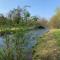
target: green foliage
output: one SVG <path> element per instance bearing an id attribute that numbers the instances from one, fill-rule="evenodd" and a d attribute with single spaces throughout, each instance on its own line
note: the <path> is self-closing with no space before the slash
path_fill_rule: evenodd
<path id="1" fill-rule="evenodd" d="M 24 35 L 26 31 L 22 30 L 18 31 L 15 31 L 17 32 L 11 35 L 5 34 L 4 37 L 4 45 L 2 49 L 0 49 L 0 60 L 16 60 L 14 59 L 19 60 L 25 60 L 25 57 L 23 57 L 27 55 L 24 53 L 24 49 L 26 48 L 22 48 L 25 46 L 26 42 L 24 38 Z"/>
<path id="2" fill-rule="evenodd" d="M 60 26 L 60 7 L 58 10 L 57 8 L 55 15 L 51 17 L 53 18 L 50 19 L 50 27 L 53 28 L 58 28 L 59 30 Z"/>
<path id="3" fill-rule="evenodd" d="M 35 16 L 31 16 L 31 15 L 27 9 L 26 8 L 22 8 L 19 7 L 15 8 L 11 10 L 10 11 L 7 16 L 6 18 L 4 15 L 0 15 L 0 28 L 8 28 L 22 26 L 27 26 L 27 27 L 40 25 L 45 26 L 47 25 L 47 20 L 45 19 L 40 19 L 39 17 Z M 38 22 L 39 22 L 39 23 L 38 24 Z"/>
<path id="4" fill-rule="evenodd" d="M 46 26 L 46 22 L 48 22 L 46 20 L 42 20 L 41 18 L 41 20 L 36 16 L 31 16 L 31 13 L 30 15 L 29 10 L 28 12 L 26 8 L 21 9 L 23 8 L 18 7 L 14 9 L 13 9 L 8 13 L 8 17 L 6 17 L 2 15 L 0 15 L 0 32 L 3 36 L 4 34 L 4 45 L 1 49 L 0 47 L 0 60 L 27 60 L 28 52 L 31 51 L 26 48 L 23 48 L 27 45 L 27 41 L 25 39 L 24 34 L 30 30 L 35 28 L 33 27 L 39 26 L 37 25 L 42 26 L 40 25 L 45 26 Z"/>

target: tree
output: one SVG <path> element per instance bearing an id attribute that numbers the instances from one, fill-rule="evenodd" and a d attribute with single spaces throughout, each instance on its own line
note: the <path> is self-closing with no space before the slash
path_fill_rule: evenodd
<path id="1" fill-rule="evenodd" d="M 57 9 L 55 15 L 50 19 L 50 23 L 48 24 L 50 24 L 50 28 L 60 28 L 60 9 Z"/>
<path id="2" fill-rule="evenodd" d="M 8 17 L 9 19 L 15 21 L 18 25 L 21 19 L 21 13 L 22 9 L 19 7 L 17 7 L 17 8 L 10 11 L 8 15 Z"/>
<path id="3" fill-rule="evenodd" d="M 5 18 L 3 14 L 0 14 L 0 26 L 1 26 L 5 25 L 7 20 L 6 17 Z"/>
<path id="4" fill-rule="evenodd" d="M 32 16 L 32 20 L 36 21 L 40 19 L 36 16 Z"/>
<path id="5" fill-rule="evenodd" d="M 28 19 L 30 16 L 30 14 L 26 9 L 25 7 L 23 11 L 24 16 L 24 20 L 26 21 L 26 24 Z"/>
<path id="6" fill-rule="evenodd" d="M 40 25 L 44 27 L 48 27 L 48 20 L 44 18 L 43 17 L 40 21 Z"/>

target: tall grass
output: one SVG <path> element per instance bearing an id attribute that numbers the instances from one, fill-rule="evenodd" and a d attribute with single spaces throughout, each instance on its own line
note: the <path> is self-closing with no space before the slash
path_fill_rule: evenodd
<path id="1" fill-rule="evenodd" d="M 25 48 L 24 47 L 26 43 L 24 36 L 25 32 L 24 30 L 19 30 L 21 31 L 17 31 L 13 34 L 6 34 L 5 32 L 3 39 L 4 37 L 4 44 L 2 48 L 0 48 L 0 60 L 26 60 L 25 57 L 26 55 L 24 51 Z"/>
<path id="2" fill-rule="evenodd" d="M 55 31 L 52 30 L 48 33 L 46 34 L 42 37 L 38 39 L 38 41 L 37 45 L 33 48 L 33 53 L 32 51 L 33 58 L 32 56 L 33 60 L 60 60 L 60 30 L 56 29 L 58 30 L 53 30 Z"/>

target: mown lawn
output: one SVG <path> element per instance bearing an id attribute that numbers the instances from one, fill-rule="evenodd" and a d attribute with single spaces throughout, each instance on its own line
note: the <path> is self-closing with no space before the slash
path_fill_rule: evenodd
<path id="1" fill-rule="evenodd" d="M 60 60 L 60 29 L 52 29 L 54 30 L 49 30 L 51 31 L 47 33 L 43 36 L 38 39 L 38 43 L 36 45 L 33 49 L 33 53 L 32 51 L 33 57 L 32 56 L 33 60 Z"/>

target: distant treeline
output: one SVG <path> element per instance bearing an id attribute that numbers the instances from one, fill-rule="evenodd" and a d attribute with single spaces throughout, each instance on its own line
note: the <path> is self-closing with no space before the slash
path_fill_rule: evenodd
<path id="1" fill-rule="evenodd" d="M 52 28 L 60 28 L 60 8 L 58 8 L 56 12 L 51 18 L 52 19 L 48 19 L 48 20 L 44 18 L 41 18 L 37 16 L 31 16 L 30 12 L 25 8 L 30 6 L 26 6 L 23 8 L 18 7 L 13 9 L 9 11 L 7 15 L 5 16 L 2 14 L 0 14 L 0 27 L 3 27 L 1 26 L 6 27 L 10 27 L 8 26 L 12 27 L 23 26 L 40 26 Z"/>
<path id="2" fill-rule="evenodd" d="M 48 25 L 48 20 L 44 19 L 46 18 L 41 18 L 37 16 L 31 16 L 30 12 L 26 9 L 27 6 L 23 8 L 18 7 L 13 9 L 9 11 L 7 15 L 5 16 L 2 14 L 0 14 L 0 27 L 3 27 L 1 26 L 6 27 L 11 27 L 24 26 L 30 26 L 28 27 L 33 26 L 42 26 L 47 27 Z"/>

